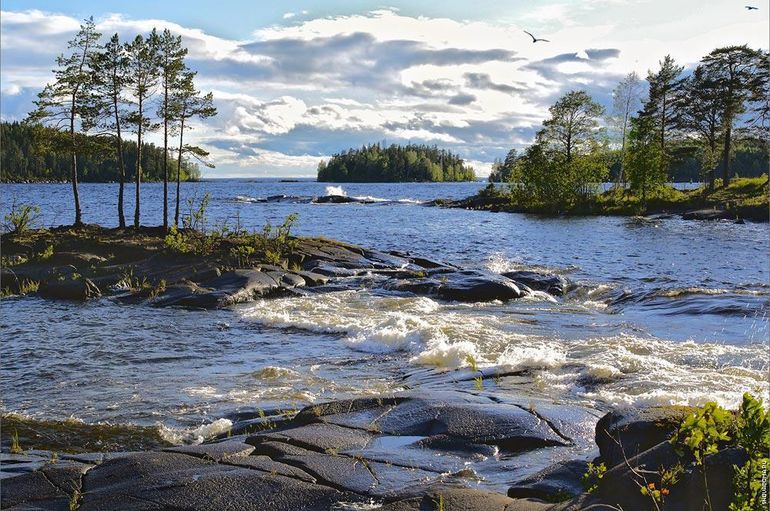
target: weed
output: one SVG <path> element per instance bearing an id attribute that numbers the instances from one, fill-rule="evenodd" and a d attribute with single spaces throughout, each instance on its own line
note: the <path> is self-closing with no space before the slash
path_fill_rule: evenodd
<path id="1" fill-rule="evenodd" d="M 18 431 L 14 430 L 13 434 L 11 435 L 11 439 L 10 454 L 22 454 L 23 452 L 19 442 Z"/>
<path id="2" fill-rule="evenodd" d="M 37 292 L 39 288 L 40 283 L 41 282 L 29 279 L 25 279 L 19 283 L 19 295 L 26 295 Z"/>
<path id="3" fill-rule="evenodd" d="M 435 507 L 436 505 L 435 511 L 445 511 L 444 500 L 443 495 L 439 494 L 437 498 L 433 500 Z"/>
<path id="4" fill-rule="evenodd" d="M 591 493 L 597 490 L 599 485 L 607 470 L 605 463 L 601 463 L 597 465 L 593 463 L 588 463 L 586 471 L 581 478 L 581 481 L 586 492 Z"/>
<path id="5" fill-rule="evenodd" d="M 484 381 L 483 376 L 479 376 L 474 378 L 474 388 L 478 391 L 482 391 L 484 387 Z"/>
<path id="6" fill-rule="evenodd" d="M 79 508 L 82 495 L 80 489 L 74 489 L 73 493 L 71 496 L 69 503 L 69 511 L 75 511 Z"/>
<path id="7" fill-rule="evenodd" d="M 160 279 L 150 292 L 149 296 L 150 300 L 155 298 L 166 291 L 166 286 L 167 284 L 165 279 Z"/>
<path id="8" fill-rule="evenodd" d="M 15 197 L 12 203 L 10 212 L 5 215 L 5 229 L 12 233 L 19 234 L 23 234 L 36 226 L 40 216 L 40 209 L 38 206 L 26 204 L 17 204 Z"/>
<path id="9" fill-rule="evenodd" d="M 53 256 L 54 252 L 54 246 L 52 245 L 47 245 L 45 249 L 41 252 L 37 254 L 37 259 L 42 260 L 46 260 Z"/>
<path id="10" fill-rule="evenodd" d="M 465 360 L 468 364 L 470 366 L 471 370 L 475 372 L 478 371 L 478 367 L 476 358 L 471 354 L 467 354 L 465 358 Z"/>

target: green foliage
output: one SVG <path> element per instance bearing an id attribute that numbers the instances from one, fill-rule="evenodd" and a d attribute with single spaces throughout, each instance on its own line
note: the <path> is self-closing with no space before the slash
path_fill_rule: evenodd
<path id="1" fill-rule="evenodd" d="M 484 381 L 483 376 L 478 376 L 473 379 L 474 381 L 474 388 L 478 391 L 482 391 L 484 388 Z"/>
<path id="2" fill-rule="evenodd" d="M 640 196 L 643 204 L 645 204 L 649 196 L 666 182 L 666 174 L 663 162 L 663 155 L 652 118 L 646 117 L 640 117 L 631 120 L 631 131 L 629 137 L 629 150 L 626 165 L 626 174 L 632 191 Z"/>
<path id="3" fill-rule="evenodd" d="M 206 211 L 210 202 L 210 194 L 207 192 L 197 203 L 194 197 L 187 198 L 188 213 L 183 216 L 182 221 L 183 228 L 199 231 L 205 233 L 207 224 L 206 215 Z"/>
<path id="4" fill-rule="evenodd" d="M 734 427 L 734 418 L 732 414 L 714 402 L 708 402 L 702 408 L 691 414 L 684 420 L 676 434 L 671 438 L 671 443 L 678 447 L 678 452 L 682 453 L 685 446 L 695 458 L 698 464 L 702 465 L 705 456 L 718 452 L 719 448 L 731 440 L 732 431 Z"/>
<path id="5" fill-rule="evenodd" d="M 4 229 L 9 232 L 17 234 L 22 234 L 36 227 L 40 216 L 40 207 L 28 204 L 17 204 L 15 199 L 13 200 L 10 212 L 4 216 L 5 224 Z"/>
<path id="6" fill-rule="evenodd" d="M 581 481 L 586 492 L 591 493 L 596 491 L 607 470 L 606 464 L 603 462 L 597 465 L 593 463 L 588 463 L 586 471 L 581 478 Z"/>
<path id="7" fill-rule="evenodd" d="M 476 179 L 475 172 L 458 156 L 446 150 L 431 146 L 410 144 L 405 146 L 393 145 L 383 148 L 377 143 L 357 149 L 351 149 L 346 152 L 335 154 L 328 162 L 322 161 L 318 168 L 318 182 L 414 182 L 437 181 L 472 181 Z"/>

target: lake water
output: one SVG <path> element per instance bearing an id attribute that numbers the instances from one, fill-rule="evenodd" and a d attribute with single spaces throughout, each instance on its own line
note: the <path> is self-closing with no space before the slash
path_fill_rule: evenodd
<path id="1" fill-rule="evenodd" d="M 483 371 L 521 371 L 519 375 L 490 384 L 495 392 L 524 394 L 604 408 L 620 404 L 697 404 L 713 398 L 725 405 L 736 405 L 743 391 L 767 393 L 770 230 L 767 223 L 689 222 L 676 218 L 651 220 L 617 217 L 553 218 L 426 207 L 420 203 L 441 197 L 468 197 L 486 183 L 398 184 L 344 184 L 334 191 L 317 182 L 227 180 L 183 184 L 184 197 L 212 196 L 207 216 L 212 227 L 226 222 L 260 230 L 264 222 L 279 223 L 290 213 L 299 213 L 298 234 L 323 236 L 383 250 L 404 250 L 465 266 L 501 272 L 513 268 L 539 268 L 561 273 L 580 284 L 576 291 L 560 299 L 544 295 L 507 303 L 461 304 L 368 291 L 351 291 L 260 301 L 226 310 L 205 312 L 119 305 L 107 299 L 81 304 L 25 298 L 4 299 L 0 304 L 2 410 L 40 418 L 76 418 L 86 421 L 157 425 L 174 441 L 196 441 L 228 426 L 226 415 L 239 410 L 278 407 L 293 408 L 324 400 L 413 389 L 473 388 L 468 380 L 467 355 L 475 357 Z M 69 185 L 1 185 L 3 216 L 13 200 L 40 205 L 43 225 L 72 223 Z M 81 184 L 81 198 L 85 222 L 116 226 L 116 184 Z M 161 185 L 143 184 L 143 225 L 159 225 Z M 370 204 L 313 204 L 308 199 L 330 193 L 371 198 Z M 126 216 L 133 219 L 132 189 L 128 187 Z"/>

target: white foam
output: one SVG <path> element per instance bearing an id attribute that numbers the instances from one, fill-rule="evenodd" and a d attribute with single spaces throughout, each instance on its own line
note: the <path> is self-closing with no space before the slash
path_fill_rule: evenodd
<path id="1" fill-rule="evenodd" d="M 221 418 L 211 423 L 202 425 L 191 429 L 182 429 L 169 427 L 161 424 L 158 427 L 161 438 L 175 445 L 184 444 L 199 444 L 207 440 L 215 437 L 230 430 L 233 424 L 229 419 Z"/>
<path id="2" fill-rule="evenodd" d="M 248 196 L 239 195 L 234 198 L 235 202 L 250 203 L 255 203 L 260 201 L 256 198 Z"/>
<path id="3" fill-rule="evenodd" d="M 520 300 L 508 303 L 465 304 L 439 302 L 426 297 L 382 296 L 363 289 L 260 301 L 239 307 L 243 317 L 269 326 L 299 328 L 313 332 L 337 334 L 342 343 L 355 350 L 371 353 L 404 353 L 404 361 L 410 364 L 452 369 L 468 367 L 473 359 L 479 368 L 500 368 L 532 371 L 538 389 L 556 398 L 576 399 L 586 403 L 689 404 L 698 403 L 711 394 L 724 405 L 735 406 L 744 391 L 756 391 L 767 387 L 764 377 L 768 369 L 763 344 L 736 345 L 671 341 L 633 332 L 586 339 L 581 336 L 565 337 L 547 321 L 533 322 L 519 312 L 530 311 L 534 303 Z M 554 314 L 563 314 L 560 305 L 554 305 Z"/>
<path id="4" fill-rule="evenodd" d="M 340 186 L 326 186 L 325 188 L 325 192 L 324 192 L 326 196 L 347 196 L 347 192 Z"/>

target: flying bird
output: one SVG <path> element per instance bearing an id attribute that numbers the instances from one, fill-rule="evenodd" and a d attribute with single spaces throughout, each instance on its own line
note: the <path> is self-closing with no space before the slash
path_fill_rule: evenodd
<path id="1" fill-rule="evenodd" d="M 759 8 L 755 6 L 746 5 L 745 8 L 748 10 L 758 10 Z"/>
<path id="2" fill-rule="evenodd" d="M 529 32 L 525 30 L 524 32 L 529 35 L 532 39 L 532 42 L 535 43 L 540 41 L 545 42 L 550 42 L 549 40 L 541 38 L 537 38 L 532 34 Z"/>

